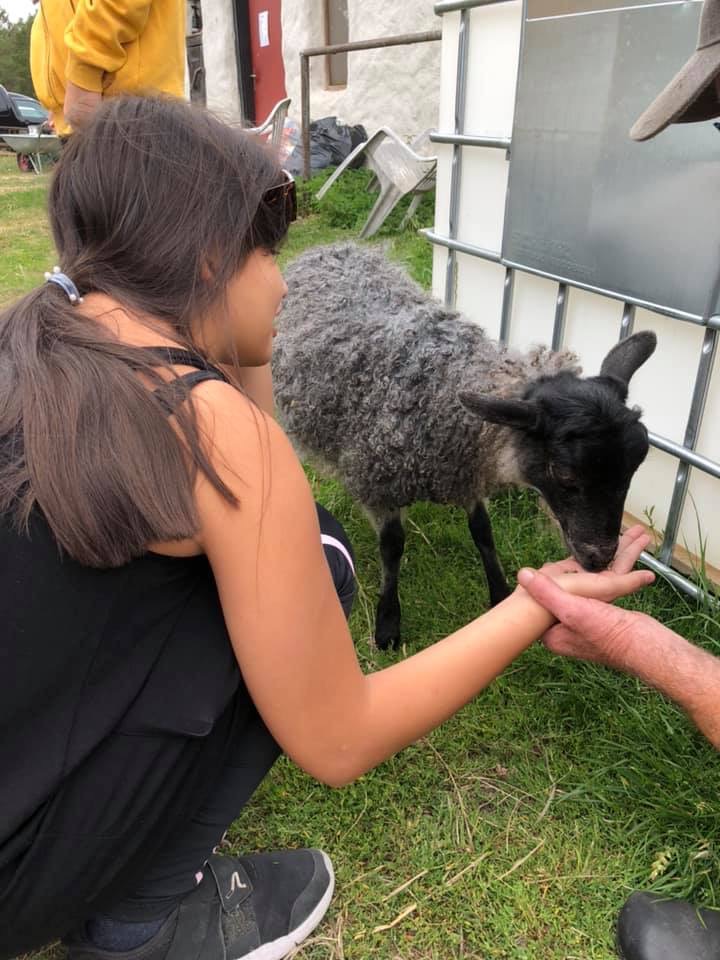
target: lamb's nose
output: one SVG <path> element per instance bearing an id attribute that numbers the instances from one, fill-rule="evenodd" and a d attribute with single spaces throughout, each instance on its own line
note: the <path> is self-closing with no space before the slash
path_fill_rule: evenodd
<path id="1" fill-rule="evenodd" d="M 607 568 L 613 557 L 614 551 L 606 547 L 601 547 L 594 545 L 585 545 L 579 553 L 580 555 L 578 558 L 585 569 L 591 572 L 596 572 Z"/>

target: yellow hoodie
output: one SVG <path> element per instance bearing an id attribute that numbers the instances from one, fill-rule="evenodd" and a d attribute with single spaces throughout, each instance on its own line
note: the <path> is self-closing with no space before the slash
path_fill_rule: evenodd
<path id="1" fill-rule="evenodd" d="M 52 112 L 58 134 L 65 135 L 70 131 L 62 113 L 66 78 L 81 88 L 110 96 L 125 92 L 149 93 L 160 92 L 181 97 L 184 93 L 186 0 L 42 0 L 31 31 L 31 73 L 37 97 Z"/>

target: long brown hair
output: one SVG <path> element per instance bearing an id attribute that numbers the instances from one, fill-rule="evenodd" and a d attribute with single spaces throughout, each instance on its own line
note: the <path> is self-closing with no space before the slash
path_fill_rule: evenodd
<path id="1" fill-rule="evenodd" d="M 176 407 L 176 431 L 168 421 L 166 410 L 148 386 L 164 383 L 155 360 L 144 351 L 121 343 L 98 323 L 83 316 L 56 284 L 42 284 L 0 315 L 0 513 L 22 531 L 39 507 L 62 550 L 83 564 L 100 567 L 120 565 L 143 553 L 150 542 L 183 539 L 196 532 L 198 524 L 192 489 L 198 468 L 229 501 L 235 498 L 210 465 L 190 402 Z M 61 269 L 73 279 L 81 294 L 99 290 L 129 309 L 169 323 L 179 344 L 199 351 L 192 337 L 193 321 L 223 299 L 228 281 L 256 247 L 275 248 L 288 231 L 283 211 L 264 202 L 265 193 L 283 179 L 276 159 L 252 137 L 181 101 L 129 97 L 107 101 L 86 130 L 71 137 L 54 172 L 49 199 L 49 215 Z M 205 282 L 200 271 L 211 261 L 213 281 Z"/>

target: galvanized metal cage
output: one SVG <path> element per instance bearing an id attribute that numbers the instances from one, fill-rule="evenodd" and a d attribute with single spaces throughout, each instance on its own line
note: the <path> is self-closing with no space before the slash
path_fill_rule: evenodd
<path id="1" fill-rule="evenodd" d="M 691 371 L 683 364 L 665 390 L 684 390 L 694 375 L 682 439 L 666 435 L 661 413 L 647 412 L 652 448 L 672 457 L 675 465 L 659 550 L 642 555 L 644 563 L 695 597 L 699 586 L 677 568 L 677 552 L 692 470 L 720 479 L 720 464 L 698 447 L 712 381 L 720 322 L 720 136 L 711 123 L 674 128 L 651 146 L 630 143 L 626 133 L 632 118 L 661 89 L 694 48 L 701 3 L 648 0 L 490 0 L 441 0 L 434 9 L 443 20 L 443 71 L 440 131 L 431 138 L 439 146 L 436 228 L 423 232 L 435 246 L 434 289 L 454 306 L 464 286 L 458 276 L 458 261 L 492 264 L 485 310 L 473 303 L 468 311 L 505 343 L 512 343 L 518 277 L 541 277 L 545 287 L 536 289 L 537 303 L 548 306 L 547 285 L 553 283 L 551 342 L 555 350 L 565 345 L 569 298 L 582 292 L 618 305 L 617 339 L 631 334 L 640 310 L 646 324 L 665 319 L 703 331 Z M 490 129 L 467 129 L 469 110 L 482 97 L 507 104 L 503 120 L 493 116 Z M 492 225 L 474 221 L 461 230 L 461 219 L 476 194 L 479 202 L 498 208 Z M 701 534 L 687 549 L 696 558 L 706 553 L 703 538 L 713 524 L 712 492 L 706 496 Z M 634 500 L 651 505 L 660 485 L 652 481 Z M 468 169 L 470 150 L 483 154 L 484 172 Z M 482 57 L 497 63 L 495 88 L 491 63 L 477 66 Z M 506 173 L 488 155 L 499 151 Z M 475 240 L 492 235 L 495 247 Z M 490 15 L 491 8 L 505 7 L 502 16 Z M 592 315 L 590 299 L 582 302 Z"/>

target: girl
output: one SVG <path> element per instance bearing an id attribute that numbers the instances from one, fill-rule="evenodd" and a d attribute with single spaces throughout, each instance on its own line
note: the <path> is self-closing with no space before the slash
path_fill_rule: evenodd
<path id="1" fill-rule="evenodd" d="M 212 851 L 282 749 L 309 774 L 334 787 L 348 783 L 450 717 L 550 626 L 551 617 L 523 591 L 429 649 L 377 673 L 362 675 L 345 620 L 353 590 L 350 548 L 339 525 L 315 507 L 300 463 L 272 416 L 267 370 L 278 310 L 287 291 L 273 256 L 294 216 L 294 188 L 262 146 L 207 114 L 175 101 L 132 98 L 107 101 L 84 132 L 72 136 L 55 171 L 48 206 L 62 269 L 0 317 L 0 668 L 5 687 L 0 702 L 0 957 L 9 958 L 63 936 L 73 958 L 274 960 L 283 956 L 319 923 L 333 894 L 332 866 L 322 851 L 302 850 L 239 857 L 217 856 Z M 609 601 L 650 581 L 651 574 L 629 572 L 646 540 L 636 532 L 625 540 L 612 572 L 585 576 L 570 562 L 547 568 L 571 591 Z"/>

